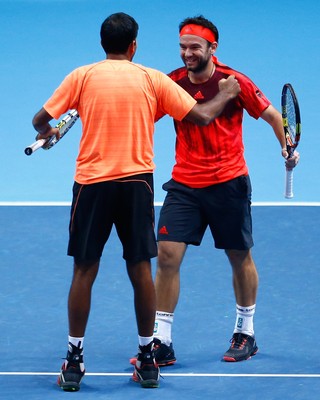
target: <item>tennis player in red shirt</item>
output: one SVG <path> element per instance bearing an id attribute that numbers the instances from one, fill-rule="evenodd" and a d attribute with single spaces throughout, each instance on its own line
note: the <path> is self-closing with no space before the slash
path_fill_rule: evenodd
<path id="1" fill-rule="evenodd" d="M 158 264 L 155 281 L 157 300 L 157 307 L 154 336 L 156 360 L 160 366 L 172 365 L 176 360 L 172 344 L 171 330 L 176 306 L 178 302 L 180 286 L 180 267 L 188 245 L 200 245 L 205 231 L 209 226 L 216 248 L 225 250 L 232 268 L 234 289 L 236 304 L 236 319 L 230 347 L 223 356 L 224 361 L 238 361 L 245 360 L 257 353 L 258 347 L 255 338 L 253 318 L 255 312 L 258 283 L 258 273 L 250 250 L 253 245 L 251 210 L 251 185 L 244 153 L 242 127 L 244 110 L 255 119 L 262 118 L 271 126 L 280 145 L 281 153 L 287 167 L 292 169 L 297 163 L 300 155 L 296 152 L 289 160 L 284 137 L 281 114 L 272 106 L 270 102 L 257 86 L 245 75 L 219 62 L 214 55 L 218 47 L 219 35 L 218 30 L 214 24 L 202 16 L 187 18 L 179 25 L 180 39 L 180 55 L 185 66 L 170 73 L 169 76 L 189 93 L 199 103 L 205 102 L 217 95 L 219 79 L 234 75 L 240 84 L 241 93 L 226 105 L 222 113 L 207 126 L 198 126 L 186 120 L 174 121 L 176 133 L 176 162 L 173 168 L 171 180 L 162 186 L 167 193 L 160 215 L 158 227 Z"/>

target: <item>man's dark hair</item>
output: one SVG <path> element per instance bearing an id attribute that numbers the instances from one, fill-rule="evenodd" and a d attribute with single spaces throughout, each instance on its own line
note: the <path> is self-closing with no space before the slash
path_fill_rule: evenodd
<path id="1" fill-rule="evenodd" d="M 105 19 L 101 26 L 100 33 L 101 40 L 101 44 L 103 48 L 106 53 L 118 54 L 122 54 L 126 52 L 130 44 L 136 39 L 138 32 L 139 27 L 137 23 L 134 18 L 124 13 L 120 12 L 111 15 Z"/>
<path id="2" fill-rule="evenodd" d="M 194 24 L 202 26 L 207 28 L 211 30 L 214 34 L 217 42 L 219 41 L 219 33 L 217 28 L 212 22 L 205 18 L 201 15 L 193 17 L 189 17 L 183 20 L 179 25 L 179 32 L 181 32 L 182 28 L 186 25 L 190 24 Z"/>

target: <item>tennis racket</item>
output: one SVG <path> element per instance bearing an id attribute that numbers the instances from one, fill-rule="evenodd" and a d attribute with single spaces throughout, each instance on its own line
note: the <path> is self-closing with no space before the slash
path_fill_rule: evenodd
<path id="1" fill-rule="evenodd" d="M 287 151 L 290 157 L 292 156 L 299 143 L 301 132 L 301 124 L 300 111 L 298 101 L 295 93 L 293 88 L 291 84 L 288 83 L 283 86 L 282 93 L 281 101 L 282 109 L 282 115 L 283 125 L 286 142 Z M 293 169 L 286 169 L 285 190 L 285 198 L 293 198 Z"/>
<path id="2" fill-rule="evenodd" d="M 56 143 L 61 140 L 74 124 L 80 116 L 76 110 L 71 110 L 55 127 L 59 129 L 60 135 L 60 140 L 58 140 L 54 135 L 46 139 L 41 139 L 37 140 L 32 144 L 30 146 L 26 147 L 24 151 L 26 155 L 30 156 L 33 153 L 40 148 L 47 150 L 51 149 Z M 44 147 L 42 146 L 47 145 Z"/>

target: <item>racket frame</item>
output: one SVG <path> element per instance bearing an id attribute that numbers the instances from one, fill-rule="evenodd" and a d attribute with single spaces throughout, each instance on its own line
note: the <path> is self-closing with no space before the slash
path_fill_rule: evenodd
<path id="1" fill-rule="evenodd" d="M 301 130 L 301 120 L 300 109 L 296 94 L 291 84 L 287 83 L 283 86 L 281 98 L 282 118 L 285 138 L 286 140 L 286 148 L 290 158 L 293 154 L 298 145 L 300 140 Z M 285 187 L 285 198 L 289 199 L 294 197 L 293 192 L 293 169 L 286 168 Z M 292 135 L 291 128 L 288 118 L 288 113 L 287 94 L 289 91 L 293 101 L 293 105 L 295 113 L 295 118 L 294 135 Z"/>

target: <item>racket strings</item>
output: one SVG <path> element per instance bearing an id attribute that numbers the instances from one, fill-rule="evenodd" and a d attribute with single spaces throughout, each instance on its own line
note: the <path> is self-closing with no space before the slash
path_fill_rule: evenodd
<path id="1" fill-rule="evenodd" d="M 289 141 L 291 141 L 290 146 L 295 146 L 296 128 L 297 128 L 296 123 L 296 113 L 294 104 L 294 100 L 291 93 L 289 91 L 286 96 L 286 104 L 287 124 L 287 132 L 289 135 Z"/>

